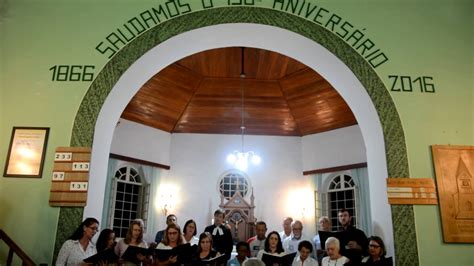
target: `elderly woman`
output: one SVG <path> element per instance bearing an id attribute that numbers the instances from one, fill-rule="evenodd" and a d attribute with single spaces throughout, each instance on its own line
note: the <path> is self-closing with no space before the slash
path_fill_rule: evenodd
<path id="1" fill-rule="evenodd" d="M 78 227 L 70 237 L 65 241 L 60 250 L 57 258 L 56 265 L 75 265 L 82 264 L 84 259 L 96 254 L 96 249 L 95 245 L 91 241 L 91 240 L 97 232 L 99 224 L 98 220 L 94 218 L 86 218 Z"/>
<path id="2" fill-rule="evenodd" d="M 334 237 L 330 237 L 326 240 L 325 245 L 326 251 L 328 255 L 322 259 L 322 266 L 341 266 L 350 261 L 349 260 L 349 259 L 344 256 L 343 257 L 340 253 L 340 243 L 338 239 Z"/>
<path id="3" fill-rule="evenodd" d="M 257 257 L 260 261 L 261 260 L 263 256 L 264 253 L 269 254 L 277 256 L 282 256 L 286 255 L 285 251 L 284 251 L 281 239 L 279 233 L 275 231 L 271 231 L 267 236 L 265 240 L 264 247 L 265 248 L 257 253 Z"/>
<path id="4" fill-rule="evenodd" d="M 362 261 L 362 265 L 373 265 L 388 266 L 392 266 L 393 264 L 392 259 L 390 258 L 385 258 L 386 252 L 385 246 L 383 241 L 380 237 L 376 236 L 372 236 L 368 238 L 369 242 L 369 249 L 368 247 L 369 256 L 365 257 Z"/>

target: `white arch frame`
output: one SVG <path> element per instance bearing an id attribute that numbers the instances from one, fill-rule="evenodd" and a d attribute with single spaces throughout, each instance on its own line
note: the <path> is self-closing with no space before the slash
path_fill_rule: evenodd
<path id="1" fill-rule="evenodd" d="M 96 123 L 93 142 L 87 205 L 84 210 L 84 217 L 102 217 L 103 207 L 103 200 L 102 196 L 105 189 L 108 159 L 115 126 L 122 112 L 135 94 L 145 82 L 162 69 L 176 61 L 185 57 L 206 50 L 234 46 L 241 46 L 259 48 L 277 52 L 295 59 L 315 70 L 331 84 L 345 100 L 353 112 L 361 130 L 366 149 L 368 168 L 372 223 L 373 232 L 385 240 L 389 257 L 394 255 L 394 247 L 393 230 L 390 205 L 388 204 L 385 179 L 388 176 L 383 131 L 376 110 L 369 96 L 361 83 L 348 67 L 338 58 L 324 47 L 312 40 L 290 31 L 272 26 L 247 23 L 230 23 L 200 28 L 180 34 L 161 43 L 146 53 L 130 66 L 119 79 L 104 102 Z"/>

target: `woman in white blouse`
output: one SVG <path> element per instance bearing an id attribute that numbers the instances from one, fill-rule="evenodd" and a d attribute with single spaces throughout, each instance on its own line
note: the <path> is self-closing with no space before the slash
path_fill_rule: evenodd
<path id="1" fill-rule="evenodd" d="M 144 248 L 148 248 L 147 243 L 143 239 L 144 224 L 143 220 L 139 219 L 135 219 L 135 220 L 131 222 L 130 227 L 129 227 L 125 238 L 120 240 L 115 247 L 115 252 L 120 258 L 124 254 L 128 246 L 134 246 Z M 141 254 L 137 254 L 137 259 L 143 262 L 147 261 L 147 257 Z"/>
<path id="2" fill-rule="evenodd" d="M 98 231 L 99 223 L 97 219 L 93 218 L 86 218 L 69 238 L 69 239 L 64 242 L 60 250 L 56 261 L 56 265 L 76 265 L 84 263 L 83 260 L 95 254 L 96 254 L 96 250 L 95 245 L 90 241 Z"/>
<path id="3" fill-rule="evenodd" d="M 330 237 L 326 240 L 325 244 L 325 248 L 328 255 L 322 259 L 322 266 L 342 266 L 350 260 L 346 257 L 341 255 L 339 251 L 340 251 L 340 243 L 338 239 L 334 237 Z"/>
<path id="4" fill-rule="evenodd" d="M 277 256 L 283 256 L 286 254 L 283 248 L 282 242 L 279 233 L 275 231 L 271 231 L 267 236 L 265 240 L 264 247 L 265 248 L 257 253 L 257 257 L 260 261 L 262 258 L 264 253 L 265 253 Z"/>
<path id="5" fill-rule="evenodd" d="M 199 241 L 199 238 L 196 237 L 197 231 L 196 233 L 197 229 L 196 223 L 195 221 L 191 219 L 186 222 L 183 229 L 183 236 L 186 243 L 190 243 L 190 245 L 198 245 Z"/>

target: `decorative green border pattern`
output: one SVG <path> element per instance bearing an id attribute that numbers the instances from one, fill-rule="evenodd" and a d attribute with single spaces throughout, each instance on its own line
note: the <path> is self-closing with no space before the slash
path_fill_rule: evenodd
<path id="1" fill-rule="evenodd" d="M 404 135 L 401 122 L 396 108 L 386 87 L 371 66 L 350 46 L 337 36 L 323 27 L 294 15 L 271 9 L 248 7 L 223 7 L 191 13 L 164 22 L 156 26 L 129 43 L 108 62 L 91 85 L 81 104 L 75 119 L 72 133 L 71 146 L 92 146 L 95 124 L 101 108 L 106 98 L 119 78 L 131 65 L 135 61 L 149 50 L 167 39 L 190 30 L 212 25 L 230 23 L 253 23 L 273 26 L 289 30 L 313 40 L 323 46 L 334 54 L 350 68 L 366 89 L 374 104 L 382 124 L 386 149 L 388 173 L 390 177 L 408 177 L 408 162 Z M 416 234 L 413 207 L 407 205 L 391 206 L 395 244 L 395 253 L 398 265 L 419 265 L 418 252 L 416 246 Z M 73 211 L 68 208 L 61 208 L 55 247 L 55 258 L 61 245 L 71 231 L 68 224 L 79 224 L 82 219 L 82 211 Z"/>

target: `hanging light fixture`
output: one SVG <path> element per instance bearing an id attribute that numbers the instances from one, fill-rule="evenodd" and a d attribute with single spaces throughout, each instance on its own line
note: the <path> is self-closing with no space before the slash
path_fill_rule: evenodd
<path id="1" fill-rule="evenodd" d="M 244 47 L 242 47 L 241 58 L 241 70 L 239 84 L 241 92 L 241 127 L 240 125 L 241 133 L 241 151 L 236 150 L 231 153 L 227 155 L 227 162 L 232 165 L 236 168 L 240 170 L 244 171 L 248 168 L 249 162 L 255 165 L 259 165 L 261 162 L 261 157 L 254 152 L 250 151 L 245 152 L 244 147 L 244 137 L 246 128 L 244 122 L 244 90 L 243 86 L 244 80 L 246 76 L 244 70 Z"/>

